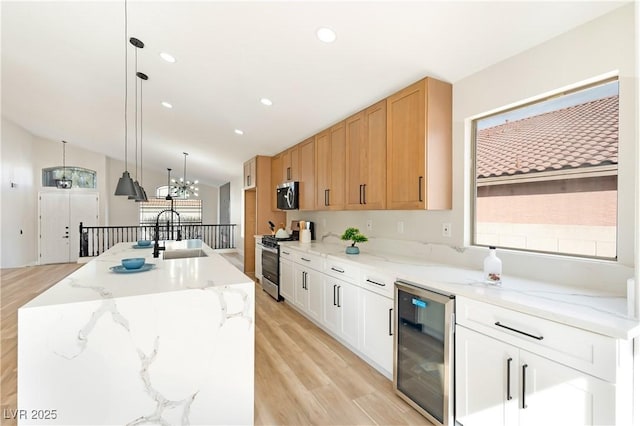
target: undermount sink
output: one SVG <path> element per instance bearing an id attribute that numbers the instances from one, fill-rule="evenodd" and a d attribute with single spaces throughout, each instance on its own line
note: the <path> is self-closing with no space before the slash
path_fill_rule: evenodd
<path id="1" fill-rule="evenodd" d="M 209 256 L 200 247 L 195 249 L 183 249 L 165 250 L 163 253 L 163 260 L 176 259 L 192 258 L 203 257 Z"/>

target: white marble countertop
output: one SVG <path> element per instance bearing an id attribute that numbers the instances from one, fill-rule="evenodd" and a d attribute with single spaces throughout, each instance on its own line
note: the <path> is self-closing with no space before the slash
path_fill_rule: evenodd
<path id="1" fill-rule="evenodd" d="M 363 252 L 358 255 L 346 255 L 344 244 L 282 242 L 281 245 L 294 249 L 353 263 L 362 267 L 374 268 L 392 274 L 398 279 L 412 282 L 419 286 L 474 299 L 555 321 L 611 337 L 626 339 L 640 336 L 640 322 L 628 317 L 626 297 L 604 290 L 584 289 L 554 284 L 551 279 L 547 282 L 535 281 L 520 277 L 502 275 L 502 286 L 489 285 L 482 282 L 482 271 L 441 264 L 430 263 L 418 258 Z"/>
<path id="2" fill-rule="evenodd" d="M 62 304 L 82 302 L 111 298 L 130 297 L 208 287 L 250 283 L 251 279 L 245 275 L 212 249 L 198 240 L 160 242 L 161 246 L 166 244 L 167 249 L 201 248 L 208 256 L 179 259 L 163 259 L 165 251 L 160 251 L 160 258 L 152 258 L 153 244 L 148 248 L 140 249 L 133 249 L 134 243 L 119 243 L 21 307 L 21 309 Z M 131 273 L 113 273 L 110 268 L 121 264 L 121 258 L 144 257 L 146 263 L 155 264 L 153 268 L 147 271 Z"/>
<path id="3" fill-rule="evenodd" d="M 133 243 L 120 243 L 91 261 L 18 310 L 18 407 L 26 413 L 41 411 L 56 412 L 52 417 L 19 417 L 19 425 L 129 425 L 154 424 L 170 425 L 254 424 L 255 283 L 217 253 L 197 240 L 166 243 L 171 250 L 193 248 L 204 251 L 208 256 L 179 259 L 163 259 L 164 251 L 159 258 L 152 258 L 153 248 L 133 249 Z M 146 262 L 156 264 L 151 270 L 132 273 L 115 273 L 109 269 L 129 257 L 144 257 Z"/>

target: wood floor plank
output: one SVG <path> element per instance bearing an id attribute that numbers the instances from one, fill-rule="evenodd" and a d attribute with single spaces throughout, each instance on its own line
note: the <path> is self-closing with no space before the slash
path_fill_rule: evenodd
<path id="1" fill-rule="evenodd" d="M 384 425 L 431 424 L 420 415 L 394 393 L 392 383 L 352 352 L 289 306 L 286 302 L 275 302 L 256 285 L 255 393 L 255 425 Z M 2 270 L 0 277 L 0 328 L 1 332 L 0 391 L 2 409 L 16 409 L 17 327 L 17 308 L 83 265 L 61 264 Z M 2 418 L 2 425 L 14 426 L 16 421 Z"/>

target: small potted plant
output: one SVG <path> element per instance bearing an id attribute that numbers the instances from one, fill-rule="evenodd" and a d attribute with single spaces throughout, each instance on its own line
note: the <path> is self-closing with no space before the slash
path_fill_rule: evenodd
<path id="1" fill-rule="evenodd" d="M 341 237 L 342 240 L 348 241 L 352 241 L 352 244 L 346 248 L 346 254 L 359 254 L 359 249 L 356 245 L 356 243 L 369 241 L 365 235 L 361 234 L 358 228 L 351 227 L 347 228 Z"/>

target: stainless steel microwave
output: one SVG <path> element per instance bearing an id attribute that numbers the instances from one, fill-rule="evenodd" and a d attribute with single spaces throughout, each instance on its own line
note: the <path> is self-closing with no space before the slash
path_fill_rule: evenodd
<path id="1" fill-rule="evenodd" d="M 299 182 L 288 182 L 277 185 L 277 208 L 283 210 L 295 210 L 299 208 Z"/>

